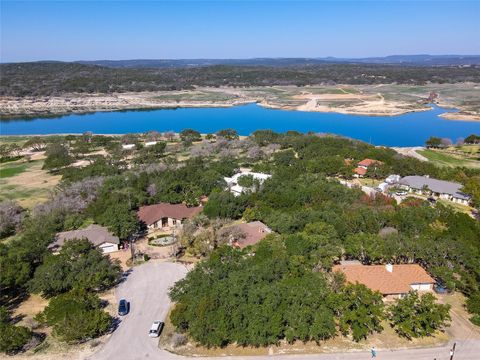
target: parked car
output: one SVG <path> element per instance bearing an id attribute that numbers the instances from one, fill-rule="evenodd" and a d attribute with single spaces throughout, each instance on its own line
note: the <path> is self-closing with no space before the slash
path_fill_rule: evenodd
<path id="1" fill-rule="evenodd" d="M 397 191 L 395 194 L 398 196 L 403 196 L 407 195 L 407 192 L 405 191 Z"/>
<path id="2" fill-rule="evenodd" d="M 130 307 L 130 303 L 124 299 L 121 299 L 119 303 L 118 310 L 118 314 L 121 316 L 127 315 L 129 313 Z"/>
<path id="3" fill-rule="evenodd" d="M 430 197 L 426 200 L 431 204 L 435 204 L 436 203 L 436 199 L 435 199 L 431 197 Z"/>
<path id="4" fill-rule="evenodd" d="M 149 333 L 149 337 L 158 337 L 160 334 L 164 326 L 164 323 L 160 321 L 154 321 L 150 329 Z"/>

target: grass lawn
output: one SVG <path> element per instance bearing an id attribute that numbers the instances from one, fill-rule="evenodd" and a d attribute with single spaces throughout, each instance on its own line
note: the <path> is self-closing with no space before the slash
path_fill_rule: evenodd
<path id="1" fill-rule="evenodd" d="M 367 186 L 375 188 L 378 187 L 379 184 L 382 183 L 382 180 L 366 178 L 358 178 L 358 180 L 361 184 L 363 186 Z"/>
<path id="2" fill-rule="evenodd" d="M 27 163 L 17 161 L 12 163 L 0 164 L 0 201 L 9 200 L 16 200 L 22 207 L 31 208 L 37 204 L 46 201 L 49 197 L 51 192 L 58 183 L 61 177 L 58 175 L 52 175 L 42 169 L 43 164 L 43 160 L 38 160 Z"/>
<path id="3" fill-rule="evenodd" d="M 28 167 L 28 165 L 24 163 L 20 163 L 16 162 L 16 163 L 4 165 L 0 165 L 0 179 L 11 177 L 19 174 L 25 171 Z"/>
<path id="4" fill-rule="evenodd" d="M 469 158 L 465 156 L 445 154 L 442 150 L 436 150 L 426 149 L 417 151 L 420 154 L 426 157 L 430 161 L 434 163 L 439 166 L 454 167 L 462 166 L 466 167 L 475 168 L 480 168 L 480 161 L 474 160 Z"/>
<path id="5" fill-rule="evenodd" d="M 471 216 L 473 208 L 472 207 L 456 203 L 446 200 L 442 199 L 438 199 L 437 202 L 439 202 L 446 206 L 448 206 L 452 208 L 456 211 L 464 213 Z"/>

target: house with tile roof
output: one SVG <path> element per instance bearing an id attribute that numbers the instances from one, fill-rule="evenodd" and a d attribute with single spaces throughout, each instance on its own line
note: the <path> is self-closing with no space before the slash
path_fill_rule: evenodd
<path id="1" fill-rule="evenodd" d="M 339 265 L 335 265 L 332 270 L 343 273 L 348 283 L 358 283 L 363 284 L 372 290 L 380 292 L 383 296 L 385 301 L 393 300 L 404 296 L 410 291 L 415 290 L 421 292 L 432 292 L 435 281 L 419 264 L 406 264 L 394 265 L 390 264 L 384 265 L 364 265 L 358 262 L 343 262 Z"/>
<path id="2" fill-rule="evenodd" d="M 138 218 L 146 225 L 149 231 L 162 230 L 169 230 L 181 226 L 184 220 L 194 217 L 201 212 L 202 208 L 201 206 L 193 207 L 189 207 L 184 204 L 180 204 L 161 203 L 153 205 L 142 206 L 137 213 Z"/>
<path id="3" fill-rule="evenodd" d="M 354 175 L 354 176 L 359 177 L 363 177 L 367 172 L 369 167 L 375 167 L 383 164 L 383 162 L 377 160 L 366 158 L 358 163 L 356 168 L 353 170 L 355 174 Z"/>

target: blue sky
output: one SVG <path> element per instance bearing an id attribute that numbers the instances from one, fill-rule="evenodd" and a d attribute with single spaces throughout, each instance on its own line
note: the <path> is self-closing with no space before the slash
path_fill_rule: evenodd
<path id="1" fill-rule="evenodd" d="M 480 54 L 480 1 L 365 1 L 361 0 L 351 1 L 196 1 L 16 1 L 1 0 L 1 61 L 63 60 L 193 58 L 307 57 L 363 57 L 399 54 Z"/>

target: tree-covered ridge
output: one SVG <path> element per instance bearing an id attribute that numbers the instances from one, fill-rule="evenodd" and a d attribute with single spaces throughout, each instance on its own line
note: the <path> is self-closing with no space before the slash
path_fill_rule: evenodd
<path id="1" fill-rule="evenodd" d="M 442 67 L 354 64 L 334 64 L 278 67 L 274 66 L 237 66 L 223 65 L 189 68 L 113 68 L 75 63 L 45 62 L 0 64 L 0 95 L 13 96 L 49 96 L 70 93 L 107 93 L 190 89 L 195 86 L 236 86 L 240 87 L 282 85 L 294 85 L 299 86 L 319 84 L 388 84 L 392 83 L 409 84 L 471 82 L 480 82 L 480 70 L 477 66 L 466 67 L 446 66 Z"/>

